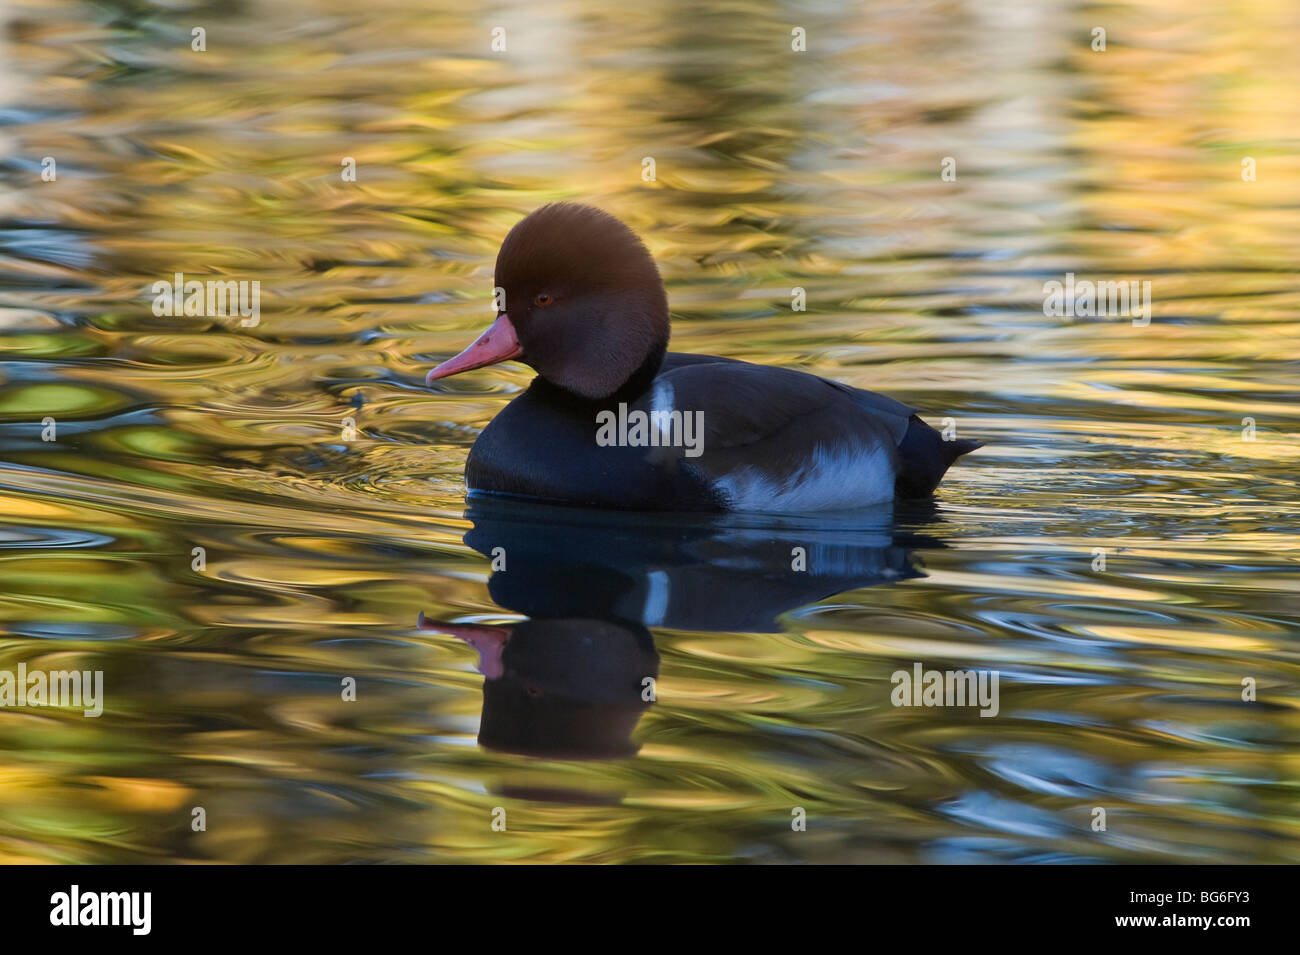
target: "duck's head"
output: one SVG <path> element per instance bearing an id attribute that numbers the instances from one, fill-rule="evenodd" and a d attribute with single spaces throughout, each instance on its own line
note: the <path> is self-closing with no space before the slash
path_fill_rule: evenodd
<path id="1" fill-rule="evenodd" d="M 628 226 L 601 210 L 575 203 L 556 203 L 542 207 L 521 220 L 507 235 L 496 260 L 495 285 L 504 292 L 504 305 L 493 324 L 464 351 L 430 371 L 425 383 L 514 358 L 532 367 L 543 379 L 569 392 L 593 400 L 613 395 L 635 378 L 653 376 L 663 358 L 669 336 L 669 317 L 666 295 L 657 268 L 646 248 Z"/>

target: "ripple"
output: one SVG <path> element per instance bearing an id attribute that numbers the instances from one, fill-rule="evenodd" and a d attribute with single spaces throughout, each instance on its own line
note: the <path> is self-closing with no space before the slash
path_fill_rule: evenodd
<path id="1" fill-rule="evenodd" d="M 571 4 L 519 21 L 507 57 L 489 54 L 477 10 L 376 0 L 359 10 L 261 4 L 204 13 L 223 42 L 197 57 L 173 26 L 68 2 L 2 15 L 14 65 L 0 103 L 8 159 L 0 162 L 0 488 L 0 628 L 6 665 L 102 669 L 109 699 L 101 719 L 27 708 L 0 719 L 0 844 L 27 862 L 588 862 L 1297 863 L 1300 828 L 1294 793 L 1300 409 L 1293 31 L 1229 10 L 1183 10 L 1177 31 L 1122 15 L 1128 57 L 1091 58 L 1073 11 L 1038 12 L 1037 44 L 1008 44 L 1004 11 L 981 32 L 932 3 L 893 3 L 868 20 L 848 9 L 810 9 L 808 56 L 773 60 L 790 28 L 779 9 L 740 2 L 721 29 L 694 29 L 666 5 Z M 524 211 L 561 197 L 593 202 L 624 218 L 647 238 L 674 307 L 674 348 L 799 368 L 895 396 L 987 443 L 948 477 L 932 512 L 846 526 L 743 518 L 711 528 L 638 517 L 633 531 L 525 514 L 525 549 L 503 574 L 465 537 L 464 458 L 481 429 L 531 378 L 512 362 L 425 387 L 422 375 L 486 324 L 499 241 Z M 1152 282 L 1151 325 L 1045 315 L 1043 284 L 1067 273 Z M 998 671 L 1000 715 L 892 705 L 891 672 L 913 665 Z M 177 272 L 261 282 L 261 322 L 152 314 L 151 283 Z M 618 734 L 620 757 L 522 752 L 545 707 L 572 734 Z M 806 535 L 839 577 L 793 582 L 773 569 L 771 544 Z M 178 834 L 174 810 L 191 802 L 220 807 L 225 823 L 200 845 Z M 646 581 L 669 581 L 679 602 L 647 629 Z M 653 701 L 609 696 L 656 661 Z M 1259 180 L 1241 182 L 1237 154 L 1259 154 Z M 484 825 L 498 806 L 510 814 L 510 840 Z M 488 745 L 515 714 L 514 748 Z M 956 182 L 937 175 L 946 154 L 960 160 Z M 44 156 L 58 157 L 58 180 L 40 181 Z M 1108 808 L 1108 830 L 1091 831 L 1093 806 Z M 646 152 L 658 160 L 656 182 L 639 178 Z M 340 178 L 341 157 L 357 159 L 357 182 Z"/>

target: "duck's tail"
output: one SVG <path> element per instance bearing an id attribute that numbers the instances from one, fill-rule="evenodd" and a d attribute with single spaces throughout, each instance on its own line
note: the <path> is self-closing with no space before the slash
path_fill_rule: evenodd
<path id="1" fill-rule="evenodd" d="M 928 497 L 933 492 L 952 463 L 959 457 L 983 446 L 983 442 L 971 439 L 944 440 L 941 434 L 914 414 L 909 420 L 909 426 L 898 447 L 899 469 L 896 481 L 896 497 L 908 499 Z"/>

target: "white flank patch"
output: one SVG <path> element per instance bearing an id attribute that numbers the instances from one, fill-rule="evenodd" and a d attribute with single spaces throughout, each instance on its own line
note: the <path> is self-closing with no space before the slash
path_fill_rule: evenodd
<path id="1" fill-rule="evenodd" d="M 715 480 L 716 487 L 724 493 L 732 509 L 742 511 L 794 513 L 825 510 L 851 509 L 892 500 L 894 496 L 896 473 L 892 458 L 885 447 L 878 444 L 870 447 L 815 448 L 808 463 L 787 478 L 775 479 L 750 466 L 745 466 Z"/>
<path id="2" fill-rule="evenodd" d="M 671 589 L 670 581 L 666 572 L 660 571 L 651 571 L 647 576 L 647 589 L 645 601 L 641 617 L 641 623 L 646 626 L 656 625 L 662 622 L 668 608 Z"/>
<path id="3" fill-rule="evenodd" d="M 661 379 L 655 382 L 651 402 L 651 423 L 657 420 L 661 423 L 660 430 L 660 446 L 669 446 L 671 442 L 671 413 L 674 409 L 675 393 L 671 385 Z M 659 413 L 663 416 L 659 418 L 652 417 L 655 413 Z"/>

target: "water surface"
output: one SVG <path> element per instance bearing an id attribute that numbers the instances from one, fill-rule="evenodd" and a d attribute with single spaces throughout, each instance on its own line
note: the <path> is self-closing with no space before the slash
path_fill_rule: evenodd
<path id="1" fill-rule="evenodd" d="M 810 862 L 1300 862 L 1297 472 L 1300 459 L 1300 182 L 1299 17 L 1293 4 L 900 2 L 787 8 L 746 2 L 465 6 L 331 0 L 202 5 L 41 1 L 0 9 L 0 669 L 102 669 L 104 715 L 32 707 L 0 711 L 0 859 L 65 862 L 797 861 Z M 952 470 L 933 509 L 832 519 L 630 521 L 465 505 L 462 465 L 477 432 L 529 379 L 522 365 L 495 366 L 426 391 L 422 375 L 487 324 L 494 252 L 510 225 L 541 202 L 564 197 L 602 205 L 644 234 L 670 290 L 676 348 L 804 369 L 893 395 L 988 445 Z M 261 281 L 261 323 L 152 314 L 150 286 L 175 274 Z M 1043 284 L 1066 274 L 1152 282 L 1152 322 L 1044 316 Z M 999 670 L 1000 712 L 893 707 L 891 673 L 914 666 Z M 785 565 L 795 546 L 814 559 L 797 579 Z M 512 566 L 494 574 L 490 552 L 503 541 Z M 790 51 L 792 27 L 807 29 L 808 52 Z"/>

